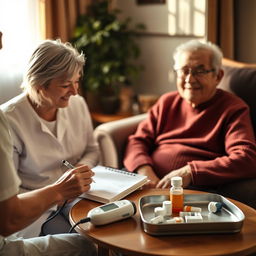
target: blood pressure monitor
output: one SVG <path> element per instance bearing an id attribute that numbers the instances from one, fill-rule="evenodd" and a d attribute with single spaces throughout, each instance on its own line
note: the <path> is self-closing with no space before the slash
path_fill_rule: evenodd
<path id="1" fill-rule="evenodd" d="M 102 225 L 114 222 L 120 220 L 125 219 L 132 216 L 136 213 L 136 206 L 134 202 L 127 200 L 121 200 L 113 202 L 94 208 L 89 211 L 87 217 L 91 218 L 90 219 L 90 222 L 95 225 Z"/>

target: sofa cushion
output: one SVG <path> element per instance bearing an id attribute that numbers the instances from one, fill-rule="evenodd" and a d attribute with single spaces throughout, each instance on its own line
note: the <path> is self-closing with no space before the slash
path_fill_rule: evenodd
<path id="1" fill-rule="evenodd" d="M 254 129 L 255 135 L 256 133 L 256 69 L 252 68 L 238 68 L 227 66 L 223 66 L 224 72 L 224 76 L 220 83 L 218 87 L 235 94 L 241 98 L 249 105 L 251 113 L 252 122 Z"/>

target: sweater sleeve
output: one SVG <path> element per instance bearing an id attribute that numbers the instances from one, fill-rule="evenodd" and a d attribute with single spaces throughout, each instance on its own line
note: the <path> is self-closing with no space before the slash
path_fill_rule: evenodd
<path id="1" fill-rule="evenodd" d="M 192 169 L 193 181 L 194 185 L 205 186 L 210 186 L 219 185 L 237 180 L 256 177 L 256 153 L 255 138 L 252 129 L 248 106 L 242 105 L 233 107 L 233 111 L 229 110 L 229 114 L 226 116 L 226 120 L 223 120 L 224 132 L 225 154 L 212 160 L 206 161 L 199 161 L 195 160 L 188 163 Z"/>

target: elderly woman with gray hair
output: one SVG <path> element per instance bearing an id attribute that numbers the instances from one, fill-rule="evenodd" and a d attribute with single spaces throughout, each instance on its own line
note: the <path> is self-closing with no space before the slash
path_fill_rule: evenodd
<path id="1" fill-rule="evenodd" d="M 21 180 L 21 192 L 28 191 L 41 188 L 56 181 L 67 170 L 62 165 L 62 160 L 66 159 L 74 166 L 87 165 L 89 169 L 98 164 L 99 154 L 98 145 L 94 139 L 92 122 L 88 108 L 83 98 L 78 95 L 79 83 L 85 61 L 83 54 L 78 53 L 69 43 L 63 43 L 59 40 L 46 40 L 40 44 L 31 56 L 27 70 L 25 73 L 22 85 L 24 92 L 1 106 L 1 108 L 5 113 L 10 125 L 13 139 L 14 155 L 14 161 L 16 169 Z M 52 212 L 55 209 L 51 209 L 51 211 L 47 211 L 42 217 L 19 234 L 24 237 L 29 237 L 39 235 L 41 225 Z M 55 233 L 64 232 L 68 230 L 69 224 L 65 218 L 65 214 L 58 216 L 55 222 L 60 221 L 58 226 L 48 233 Z M 70 209 L 68 205 L 66 209 Z"/>

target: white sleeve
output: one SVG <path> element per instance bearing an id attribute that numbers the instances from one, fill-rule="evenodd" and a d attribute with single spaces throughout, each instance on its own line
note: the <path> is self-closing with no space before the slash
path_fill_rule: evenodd
<path id="1" fill-rule="evenodd" d="M 2 178 L 0 180 L 0 201 L 6 200 L 7 199 L 17 194 L 18 194 L 20 182 L 20 179 L 19 179 L 13 163 L 13 147 L 11 141 L 10 132 L 8 124 L 2 112 L 0 112 L 0 166 L 0 170 Z"/>

